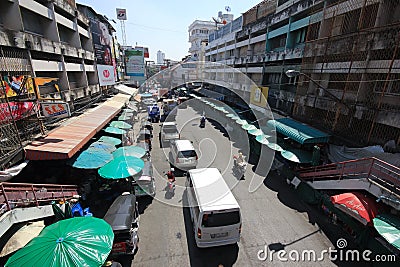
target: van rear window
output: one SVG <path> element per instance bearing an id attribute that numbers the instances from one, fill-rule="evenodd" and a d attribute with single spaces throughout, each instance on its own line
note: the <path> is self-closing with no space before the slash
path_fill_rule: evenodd
<path id="1" fill-rule="evenodd" d="M 186 151 L 181 151 L 178 153 L 178 157 L 180 158 L 184 158 L 182 157 L 187 158 L 196 157 L 196 152 L 193 150 L 188 150 Z"/>
<path id="2" fill-rule="evenodd" d="M 217 227 L 231 225 L 240 223 L 240 216 L 239 211 L 232 211 L 234 212 L 218 213 L 208 214 L 204 214 L 202 220 L 202 226 L 205 227 Z"/>

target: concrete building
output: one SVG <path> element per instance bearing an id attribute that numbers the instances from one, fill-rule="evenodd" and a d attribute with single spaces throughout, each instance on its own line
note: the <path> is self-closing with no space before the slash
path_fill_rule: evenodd
<path id="1" fill-rule="evenodd" d="M 391 139 L 400 144 L 400 101 L 398 92 L 399 82 L 396 77 L 398 70 L 396 52 L 400 40 L 390 32 L 398 32 L 400 3 L 380 0 L 370 1 L 365 0 L 349 1 L 342 0 L 334 1 L 304 1 L 266 0 L 244 13 L 240 18 L 209 34 L 209 43 L 205 50 L 206 61 L 222 63 L 233 67 L 253 80 L 268 99 L 269 106 L 287 113 L 301 120 L 320 125 L 325 130 L 344 136 L 353 136 L 355 140 L 363 144 L 376 143 L 382 144 Z M 243 97 L 259 108 L 263 103 L 252 103 L 250 98 L 253 88 L 239 79 L 240 73 L 227 73 L 221 68 L 210 73 L 207 78 L 226 82 Z M 287 70 L 300 71 L 300 76 L 290 78 L 285 74 Z"/>
<path id="2" fill-rule="evenodd" d="M 163 53 L 160 49 L 157 53 L 157 64 L 164 64 L 165 54 L 166 53 Z"/>
<path id="3" fill-rule="evenodd" d="M 50 1 L 34 1 L 23 0 L 19 1 L 0 1 L 0 45 L 2 49 L 2 57 L 3 61 L 2 72 L 26 73 L 36 77 L 49 77 L 58 78 L 62 96 L 68 102 L 101 92 L 95 66 L 95 58 L 90 30 L 89 19 L 76 9 L 75 2 L 62 0 Z"/>
<path id="4" fill-rule="evenodd" d="M 108 34 L 111 41 L 107 56 L 107 67 L 111 70 L 103 73 L 110 74 L 110 83 L 103 86 L 99 82 L 97 58 L 93 43 L 91 23 L 87 15 L 79 10 L 74 0 L 20 0 L 18 1 L 0 1 L 0 74 L 3 85 L 7 84 L 6 79 L 23 77 L 29 82 L 29 77 L 38 78 L 48 78 L 53 82 L 40 85 L 40 96 L 44 98 L 60 98 L 68 103 L 72 111 L 96 100 L 101 93 L 115 83 L 114 67 L 115 61 L 115 49 L 112 49 L 112 27 L 104 17 L 100 16 L 90 8 L 93 17 L 97 17 L 106 28 L 102 31 Z M 6 119 L 8 107 L 0 112 L 3 127 L 0 127 L 0 136 L 7 136 L 7 143 L 2 143 L 0 161 L 11 162 L 11 158 L 21 149 L 23 143 L 30 140 L 40 132 L 44 133 L 44 126 L 51 127 L 52 119 L 44 120 L 44 124 L 40 123 L 35 112 Z M 31 92 L 27 94 L 14 94 L 6 99 L 1 89 L 0 104 L 6 108 L 11 101 L 12 106 L 22 102 L 28 106 L 35 102 L 35 95 Z M 60 93 L 55 89 L 54 81 L 58 86 Z M 33 88 L 35 85 L 28 84 L 27 88 Z"/>
<path id="5" fill-rule="evenodd" d="M 191 45 L 188 52 L 189 52 L 192 58 L 198 59 L 199 55 L 200 55 L 203 44 L 207 45 L 208 43 L 208 36 L 210 32 L 216 28 L 216 23 L 211 21 L 208 21 L 196 20 L 189 26 L 188 30 L 189 34 L 189 41 Z"/>

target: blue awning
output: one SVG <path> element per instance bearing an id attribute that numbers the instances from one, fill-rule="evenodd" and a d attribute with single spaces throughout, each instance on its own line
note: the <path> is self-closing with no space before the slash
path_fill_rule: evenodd
<path id="1" fill-rule="evenodd" d="M 222 100 L 224 99 L 224 95 L 220 93 L 206 89 L 202 88 L 197 92 L 199 93 L 207 97 L 208 97 L 218 100 Z"/>
<path id="2" fill-rule="evenodd" d="M 308 125 L 294 120 L 289 118 L 282 118 L 275 120 L 269 120 L 267 123 L 268 126 L 274 126 L 277 132 L 282 134 L 297 142 L 303 144 L 328 143 L 330 135 L 314 128 Z"/>

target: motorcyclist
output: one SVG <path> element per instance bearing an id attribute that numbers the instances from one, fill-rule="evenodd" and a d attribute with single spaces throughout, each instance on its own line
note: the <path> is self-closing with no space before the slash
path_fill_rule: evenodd
<path id="1" fill-rule="evenodd" d="M 174 168 L 172 168 L 166 173 L 168 181 L 171 182 L 175 182 Z"/>
<path id="2" fill-rule="evenodd" d="M 246 164 L 245 163 L 244 157 L 242 153 L 243 152 L 239 152 L 238 156 L 236 158 L 236 164 L 240 166 L 240 167 L 244 167 L 242 166 Z"/>

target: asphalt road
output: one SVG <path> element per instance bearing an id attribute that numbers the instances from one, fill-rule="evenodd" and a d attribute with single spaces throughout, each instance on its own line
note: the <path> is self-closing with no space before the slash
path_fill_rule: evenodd
<path id="1" fill-rule="evenodd" d="M 232 155 L 237 153 L 239 147 L 247 156 L 251 155 L 245 144 L 247 133 L 238 126 L 234 125 L 232 133 L 237 137 L 228 139 L 226 132 L 219 127 L 217 123 L 208 121 L 204 130 L 198 127 L 201 108 L 196 111 L 189 107 L 178 110 L 176 120 L 181 131 L 181 139 L 188 139 L 192 141 L 194 146 L 200 155 L 198 167 L 206 167 L 210 166 L 219 168 L 239 203 L 241 207 L 242 221 L 242 233 L 240 242 L 236 245 L 203 249 L 199 249 L 195 245 L 189 210 L 185 206 L 186 200 L 183 177 L 177 177 L 177 186 L 174 197 L 167 200 L 164 189 L 166 182 L 164 173 L 170 168 L 168 160 L 169 148 L 160 148 L 158 139 L 159 125 L 153 123 L 154 131 L 153 148 L 151 152 L 156 178 L 156 198 L 152 200 L 146 199 L 138 200 L 141 212 L 139 233 L 140 239 L 139 250 L 132 262 L 132 266 L 220 266 L 278 266 L 336 266 L 325 256 L 323 261 L 305 261 L 295 262 L 290 260 L 286 262 L 277 259 L 277 251 L 297 251 L 300 255 L 305 250 L 314 250 L 319 257 L 321 250 L 335 247 L 320 229 L 313 214 L 299 199 L 283 178 L 271 172 L 265 179 L 262 185 L 254 193 L 249 193 L 249 185 L 251 178 L 254 174 L 252 166 L 247 167 L 245 180 L 238 180 L 232 173 Z M 258 259 L 258 252 L 267 248 L 269 254 L 273 254 L 274 259 L 269 258 L 264 261 Z"/>

